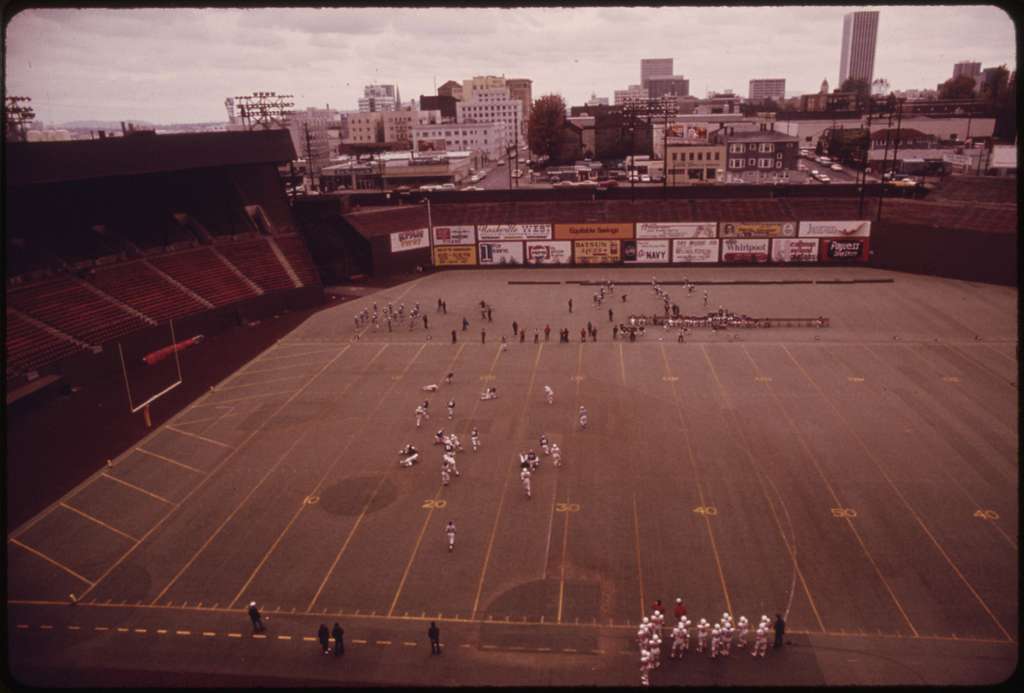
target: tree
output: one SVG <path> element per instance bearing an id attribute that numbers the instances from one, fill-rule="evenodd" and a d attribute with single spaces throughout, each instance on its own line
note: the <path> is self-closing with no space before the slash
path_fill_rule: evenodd
<path id="1" fill-rule="evenodd" d="M 961 75 L 948 80 L 939 86 L 939 99 L 972 99 L 974 95 L 975 80 L 971 77 L 967 75 Z"/>
<path id="2" fill-rule="evenodd" d="M 841 92 L 853 92 L 857 94 L 859 98 L 866 98 L 870 95 L 871 87 L 870 83 L 866 80 L 854 78 L 849 78 L 843 82 L 839 90 Z"/>
<path id="3" fill-rule="evenodd" d="M 534 101 L 529 118 L 528 137 L 528 144 L 531 152 L 538 155 L 546 155 L 555 161 L 558 157 L 566 111 L 565 102 L 561 96 L 556 94 L 548 94 Z"/>

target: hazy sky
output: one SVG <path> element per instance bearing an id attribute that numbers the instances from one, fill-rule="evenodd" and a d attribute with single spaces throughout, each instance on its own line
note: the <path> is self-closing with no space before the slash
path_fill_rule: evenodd
<path id="1" fill-rule="evenodd" d="M 559 92 L 569 105 L 581 105 L 592 92 L 612 98 L 613 90 L 639 83 L 641 57 L 673 57 L 676 73 L 690 78 L 690 94 L 703 97 L 707 89 L 730 89 L 745 97 L 750 78 L 785 77 L 788 94 L 817 92 L 822 79 L 837 87 L 843 14 L 858 9 L 881 10 L 874 77 L 887 77 L 893 89 L 930 88 L 951 76 L 954 62 L 969 60 L 1016 69 L 1013 21 L 1001 10 L 990 6 L 743 7 L 598 7 L 499 9 L 359 9 L 88 9 L 28 10 L 14 17 L 7 26 L 6 93 L 31 97 L 38 119 L 49 123 L 83 119 L 138 120 L 167 123 L 226 120 L 223 98 L 263 90 L 294 94 L 296 107 L 315 106 L 354 110 L 365 83 L 397 83 L 404 101 L 434 92 L 434 84 L 486 74 L 532 78 L 534 97 Z"/>

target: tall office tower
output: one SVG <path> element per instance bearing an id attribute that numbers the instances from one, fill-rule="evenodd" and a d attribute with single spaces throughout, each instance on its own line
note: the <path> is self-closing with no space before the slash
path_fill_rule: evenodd
<path id="1" fill-rule="evenodd" d="M 645 86 L 648 79 L 659 77 L 671 77 L 673 74 L 673 58 L 654 58 L 652 59 L 641 59 L 641 86 Z"/>
<path id="2" fill-rule="evenodd" d="M 981 62 L 975 62 L 965 61 L 954 64 L 954 66 L 952 78 L 955 79 L 962 75 L 967 76 L 973 79 L 977 82 L 981 73 Z"/>
<path id="3" fill-rule="evenodd" d="M 879 11 L 859 11 L 844 15 L 840 62 L 839 79 L 840 89 L 845 81 L 850 78 L 862 80 L 870 84 L 873 79 L 873 73 L 879 15 Z"/>

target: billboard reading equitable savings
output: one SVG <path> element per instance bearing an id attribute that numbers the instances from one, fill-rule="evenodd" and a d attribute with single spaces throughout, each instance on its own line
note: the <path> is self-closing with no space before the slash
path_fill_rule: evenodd
<path id="1" fill-rule="evenodd" d="M 581 240 L 586 239 L 603 240 L 632 239 L 634 236 L 632 223 L 583 223 L 579 224 L 554 224 L 554 238 L 558 240 Z"/>

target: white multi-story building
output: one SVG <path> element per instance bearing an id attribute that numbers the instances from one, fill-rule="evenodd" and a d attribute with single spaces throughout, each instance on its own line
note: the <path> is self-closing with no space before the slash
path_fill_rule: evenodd
<path id="1" fill-rule="evenodd" d="M 614 90 L 614 105 L 625 105 L 627 102 L 645 100 L 649 98 L 649 90 L 640 85 L 629 85 L 626 90 Z"/>
<path id="2" fill-rule="evenodd" d="M 469 101 L 474 99 L 474 92 L 480 90 L 486 90 L 498 88 L 503 88 L 507 86 L 505 77 L 489 76 L 476 76 L 470 79 L 462 81 L 462 94 L 460 98 L 464 101 Z"/>
<path id="3" fill-rule="evenodd" d="M 596 106 L 609 106 L 609 101 L 608 97 L 599 97 L 594 93 L 592 93 L 589 99 L 585 102 L 585 106 L 591 107 Z"/>
<path id="4" fill-rule="evenodd" d="M 523 104 L 521 100 L 512 98 L 507 87 L 480 87 L 470 90 L 464 85 L 464 95 L 469 95 L 469 99 L 456 103 L 456 120 L 458 124 L 483 123 L 502 123 L 506 126 L 505 137 L 505 146 L 511 146 L 514 142 L 516 129 L 523 126 Z"/>
<path id="5" fill-rule="evenodd" d="M 493 161 L 503 157 L 508 136 L 508 128 L 504 122 L 490 122 L 486 123 L 445 123 L 416 125 L 412 127 L 413 147 L 415 151 L 477 151 L 485 158 Z"/>
<path id="6" fill-rule="evenodd" d="M 767 79 L 753 79 L 749 80 L 749 84 L 748 99 L 752 102 L 763 102 L 769 99 L 778 103 L 785 99 L 785 88 L 786 80 L 783 78 L 769 78 Z"/>
<path id="7" fill-rule="evenodd" d="M 398 89 L 396 85 L 371 85 L 364 86 L 364 96 L 358 100 L 359 112 L 369 112 L 392 111 L 398 110 L 400 106 L 400 99 Z"/>

